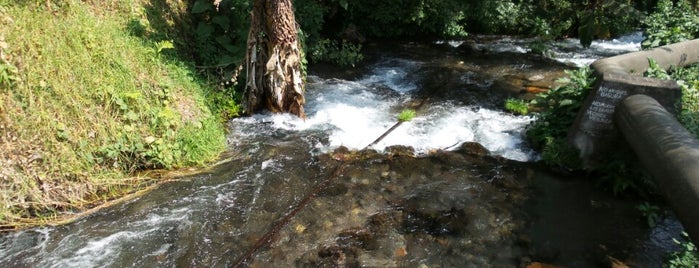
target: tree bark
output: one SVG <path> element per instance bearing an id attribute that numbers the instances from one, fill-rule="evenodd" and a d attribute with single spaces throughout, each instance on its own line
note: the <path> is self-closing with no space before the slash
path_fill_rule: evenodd
<path id="1" fill-rule="evenodd" d="M 251 114 L 264 108 L 276 113 L 287 112 L 305 118 L 303 106 L 305 102 L 303 94 L 304 90 L 304 82 L 301 64 L 301 54 L 298 39 L 297 24 L 295 20 L 293 8 L 291 0 L 255 0 L 251 16 L 251 22 L 247 45 L 246 64 L 247 79 L 245 93 L 246 111 Z"/>

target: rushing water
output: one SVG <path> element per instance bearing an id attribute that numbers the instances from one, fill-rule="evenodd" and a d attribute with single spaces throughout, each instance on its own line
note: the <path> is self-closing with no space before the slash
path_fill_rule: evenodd
<path id="1" fill-rule="evenodd" d="M 340 146 L 344 146 L 354 150 L 365 148 L 381 135 L 397 121 L 397 115 L 402 108 L 410 108 L 413 102 L 422 100 L 411 93 L 418 90 L 417 81 L 423 77 L 408 77 L 424 63 L 415 61 L 388 58 L 373 67 L 371 73 L 364 78 L 356 81 L 311 77 L 306 96 L 309 101 L 306 107 L 309 116 L 305 121 L 290 115 L 259 114 L 252 117 L 233 120 L 235 127 L 234 139 L 238 142 L 246 142 L 237 137 L 249 135 L 258 125 L 268 123 L 275 129 L 297 131 L 305 131 L 321 136 L 329 134 L 314 145 L 318 153 L 325 153 Z M 536 158 L 534 151 L 527 147 L 523 139 L 523 129 L 533 119 L 529 117 L 516 116 L 503 111 L 463 104 L 451 100 L 431 103 L 419 111 L 418 116 L 404 124 L 378 143 L 369 148 L 381 151 L 388 146 L 397 145 L 412 146 L 418 154 L 424 154 L 430 151 L 458 147 L 462 142 L 474 141 L 481 144 L 494 153 L 510 159 L 521 161 L 529 161 Z"/>
<path id="2" fill-rule="evenodd" d="M 508 114 L 501 109 L 504 99 L 529 94 L 522 90 L 534 75 L 549 83 L 561 75 L 566 66 L 547 59 L 519 53 L 504 52 L 475 54 L 447 46 L 402 43 L 386 49 L 376 45 L 370 65 L 351 74 L 316 70 L 308 80 L 306 121 L 286 115 L 261 114 L 231 121 L 230 148 L 221 165 L 165 185 L 140 198 L 107 209 L 68 225 L 7 233 L 0 237 L 0 267 L 229 267 L 240 263 L 258 267 L 362 267 L 515 267 L 537 261 L 580 267 L 605 263 L 604 255 L 643 264 L 655 264 L 667 249 L 647 237 L 648 231 L 634 207 L 636 203 L 624 201 L 593 191 L 587 181 L 574 176 L 550 173 L 533 162 L 539 158 L 523 139 L 523 130 L 533 118 Z M 269 241 L 241 263 L 247 252 L 317 185 L 327 179 L 331 181 L 286 224 L 280 226 Z M 405 108 L 417 109 L 417 117 L 403 124 L 379 143 L 366 148 L 397 121 L 396 115 Z M 675 221 L 666 222 L 655 237 L 678 232 Z M 335 178 L 331 174 L 340 166 L 341 172 Z"/>

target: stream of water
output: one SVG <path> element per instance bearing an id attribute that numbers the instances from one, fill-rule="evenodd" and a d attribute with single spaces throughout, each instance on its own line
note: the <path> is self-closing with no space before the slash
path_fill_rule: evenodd
<path id="1" fill-rule="evenodd" d="M 133 201 L 117 205 L 67 225 L 4 233 L 0 237 L 0 267 L 231 267 L 238 263 L 249 249 L 320 182 L 326 180 L 342 160 L 349 161 L 341 173 L 263 246 L 242 264 L 259 267 L 521 267 L 534 260 L 580 268 L 607 263 L 606 256 L 641 265 L 656 265 L 667 251 L 667 240 L 682 229 L 671 219 L 652 230 L 645 225 L 632 200 L 621 200 L 595 190 L 586 178 L 550 172 L 536 163 L 539 155 L 526 144 L 522 133 L 533 117 L 512 115 L 501 108 L 505 99 L 529 94 L 522 90 L 536 75 L 549 83 L 562 75 L 567 66 L 557 61 L 523 53 L 518 41 L 477 44 L 494 51 L 470 52 L 444 44 L 393 44 L 369 47 L 370 64 L 345 74 L 341 70 L 311 69 L 306 97 L 308 118 L 304 121 L 287 115 L 260 114 L 230 121 L 229 149 L 221 165 L 161 187 Z M 404 108 L 415 108 L 418 115 L 375 145 L 365 148 L 396 122 L 396 115 Z M 568 51 L 565 57 L 603 56 L 607 54 Z"/>

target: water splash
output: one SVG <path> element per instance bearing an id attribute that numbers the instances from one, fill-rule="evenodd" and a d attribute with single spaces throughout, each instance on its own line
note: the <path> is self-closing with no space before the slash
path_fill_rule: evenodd
<path id="1" fill-rule="evenodd" d="M 570 38 L 546 44 L 548 51 L 545 56 L 557 61 L 579 67 L 588 65 L 598 59 L 630 52 L 639 51 L 644 38 L 641 31 L 637 31 L 613 39 L 603 40 L 594 40 L 588 48 L 583 48 L 578 38 Z M 474 50 L 491 52 L 492 53 L 528 53 L 532 51 L 530 45 L 537 42 L 537 38 L 524 38 L 502 37 L 495 39 L 489 40 L 488 36 L 481 36 L 479 41 L 469 43 L 452 41 L 438 41 L 434 43 L 440 44 L 447 43 L 453 46 L 465 44 L 471 46 Z"/>
<path id="2" fill-rule="evenodd" d="M 308 117 L 305 121 L 286 114 L 258 114 L 249 118 L 235 119 L 232 125 L 242 125 L 234 128 L 248 133 L 256 125 L 269 129 L 258 132 L 270 134 L 276 130 L 295 131 L 303 131 L 317 135 L 326 135 L 325 141 L 314 144 L 316 150 L 323 153 L 342 146 L 357 150 L 364 148 L 397 122 L 396 116 L 405 104 L 416 99 L 412 94 L 418 87 L 420 77 L 414 74 L 422 63 L 403 59 L 388 59 L 374 66 L 369 75 L 357 81 L 350 81 L 335 79 L 324 80 L 318 77 L 312 77 L 307 93 L 307 111 Z M 525 144 L 523 130 L 534 118 L 526 116 L 518 116 L 477 106 L 465 106 L 445 101 L 430 104 L 418 112 L 418 116 L 409 122 L 405 123 L 372 148 L 381 151 L 389 146 L 400 145 L 414 147 L 416 154 L 424 154 L 434 150 L 454 148 L 465 142 L 478 142 L 494 153 L 513 160 L 524 161 L 536 160 L 536 153 Z M 245 134 L 238 132 L 235 138 L 242 138 Z"/>

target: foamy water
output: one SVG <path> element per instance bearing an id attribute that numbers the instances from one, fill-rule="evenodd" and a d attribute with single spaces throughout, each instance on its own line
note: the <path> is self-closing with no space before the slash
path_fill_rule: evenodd
<path id="1" fill-rule="evenodd" d="M 409 101 L 415 100 L 411 93 L 419 87 L 412 72 L 421 66 L 420 62 L 393 59 L 377 64 L 369 75 L 356 81 L 349 81 L 334 79 L 326 80 L 313 76 L 307 90 L 307 111 L 308 117 L 305 121 L 290 115 L 280 114 L 260 114 L 247 118 L 236 119 L 232 124 L 264 124 L 276 129 L 295 131 L 324 132 L 328 140 L 319 142 L 313 146 L 323 153 L 341 146 L 357 150 L 365 148 L 397 122 L 397 115 Z M 513 160 L 528 161 L 536 159 L 536 153 L 525 144 L 523 130 L 534 118 L 527 116 L 519 116 L 475 106 L 462 106 L 448 102 L 428 104 L 418 111 L 416 117 L 400 126 L 371 148 L 381 151 L 389 146 L 400 145 L 413 147 L 417 154 L 424 154 L 434 150 L 452 149 L 465 142 L 477 142 L 483 145 L 493 153 Z"/>
<path id="2" fill-rule="evenodd" d="M 547 56 L 557 61 L 579 67 L 585 66 L 590 64 L 596 60 L 601 58 L 640 50 L 643 39 L 642 32 L 638 31 L 617 38 L 605 40 L 594 40 L 588 48 L 583 48 L 579 39 L 571 38 L 546 44 L 547 50 Z M 497 53 L 509 52 L 510 53 L 527 53 L 531 52 L 530 45 L 537 40 L 533 38 L 519 38 L 503 37 L 496 40 L 475 44 L 471 44 L 475 49 Z M 453 46 L 461 43 L 453 41 L 447 42 Z M 436 43 L 445 43 L 445 41 L 440 41 Z"/>

